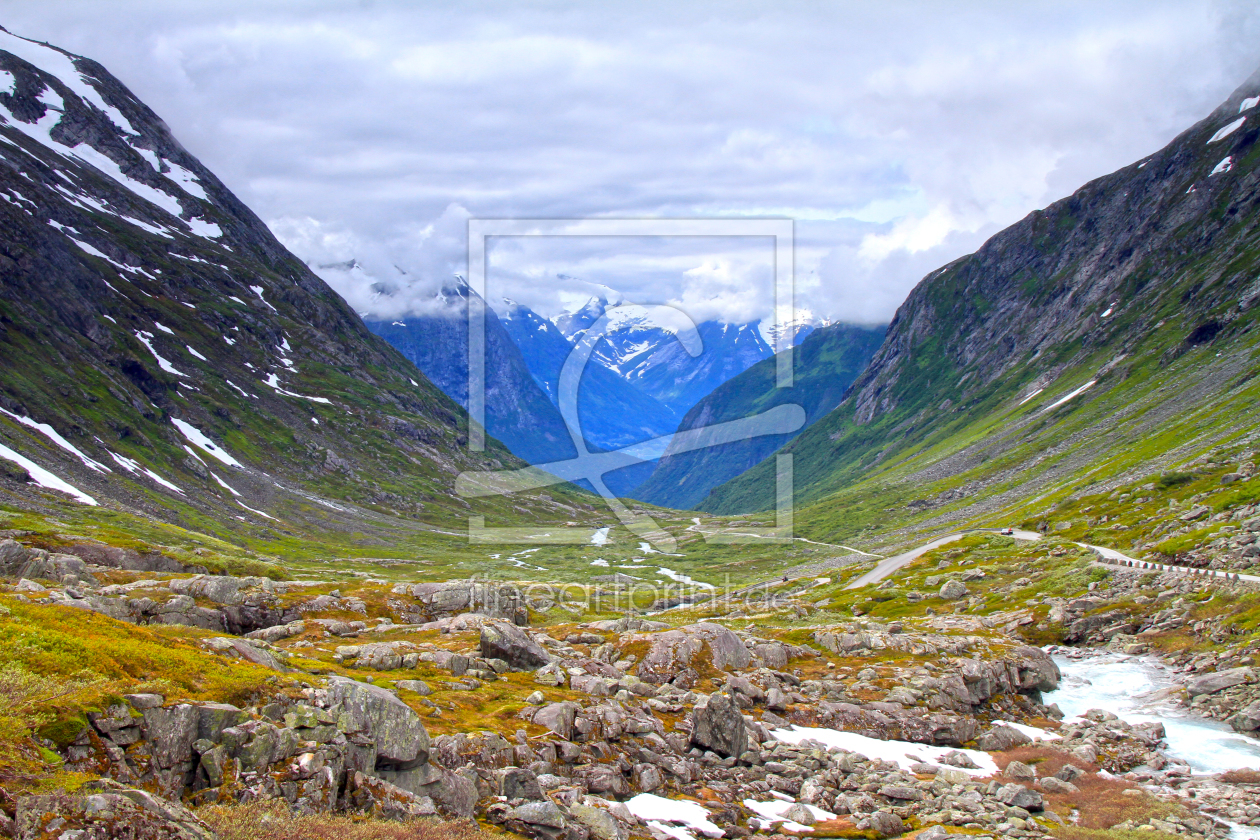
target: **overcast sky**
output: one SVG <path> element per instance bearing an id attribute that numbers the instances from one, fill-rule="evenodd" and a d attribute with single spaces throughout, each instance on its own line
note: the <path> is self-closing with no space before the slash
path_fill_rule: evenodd
<path id="1" fill-rule="evenodd" d="M 868 322 L 886 320 L 924 273 L 975 248 L 989 235 L 1093 179 L 1153 152 L 1212 109 L 1260 65 L 1260 16 L 1252 3 L 1138 0 L 1132 2 L 630 3 L 190 2 L 0 1 L 0 24 L 99 60 L 167 121 L 177 137 L 265 220 L 300 257 L 318 264 L 358 257 L 373 276 L 428 285 L 465 271 L 467 218 L 793 218 L 796 223 L 798 302 L 821 316 Z M 491 296 L 509 296 L 551 315 L 602 282 L 643 303 L 682 302 L 697 316 L 745 321 L 768 311 L 771 248 L 764 241 L 618 242 L 565 239 L 500 241 L 491 256 Z M 331 276 L 358 309 L 372 305 L 351 278 Z"/>

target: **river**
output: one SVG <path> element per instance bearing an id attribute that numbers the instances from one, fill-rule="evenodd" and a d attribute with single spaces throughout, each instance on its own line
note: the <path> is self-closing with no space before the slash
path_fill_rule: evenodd
<path id="1" fill-rule="evenodd" d="M 1175 699 L 1178 682 L 1173 673 L 1157 658 L 1098 653 L 1082 657 L 1052 656 L 1062 674 L 1060 688 L 1044 695 L 1045 703 L 1056 703 L 1068 718 L 1079 716 L 1092 708 L 1108 711 L 1130 723 L 1159 722 L 1165 726 L 1167 742 L 1166 753 L 1189 764 L 1195 774 L 1215 774 L 1234 769 L 1260 769 L 1260 741 L 1237 733 L 1226 724 L 1191 713 Z M 1260 838 L 1260 828 L 1233 826 L 1233 838 Z"/>

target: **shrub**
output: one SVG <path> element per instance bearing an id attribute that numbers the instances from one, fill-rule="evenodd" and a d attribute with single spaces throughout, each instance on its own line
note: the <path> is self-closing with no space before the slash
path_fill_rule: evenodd
<path id="1" fill-rule="evenodd" d="M 0 668 L 0 782 L 6 782 L 17 777 L 28 777 L 41 771 L 48 765 L 57 763 L 45 748 L 40 747 L 32 738 L 35 731 L 53 720 L 58 709 L 97 698 L 106 689 L 107 681 L 93 675 L 83 675 L 66 678 L 51 677 L 31 672 L 19 664 L 10 662 Z"/>
<path id="2" fill-rule="evenodd" d="M 1195 478 L 1194 474 L 1181 472 L 1169 472 L 1161 475 L 1157 483 L 1161 489 L 1167 489 L 1187 483 Z"/>

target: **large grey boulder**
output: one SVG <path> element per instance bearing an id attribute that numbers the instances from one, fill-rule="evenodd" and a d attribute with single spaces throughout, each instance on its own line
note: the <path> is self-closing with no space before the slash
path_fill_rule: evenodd
<path id="1" fill-rule="evenodd" d="M 1019 784 L 1012 783 L 1000 787 L 995 797 L 1007 806 L 1020 808 L 1032 812 L 1038 812 L 1044 810 L 1044 801 L 1042 795 L 1037 791 Z"/>
<path id="2" fill-rule="evenodd" d="M 949 580 L 939 589 L 939 597 L 946 600 L 959 600 L 968 596 L 970 592 L 965 585 L 959 581 L 955 580 Z"/>
<path id="3" fill-rule="evenodd" d="M 33 568 L 37 561 L 42 559 L 43 553 L 37 550 L 28 549 L 12 539 L 0 540 L 0 576 L 17 578 L 24 577 L 41 577 L 42 563 L 39 571 Z"/>
<path id="4" fill-rule="evenodd" d="M 375 775 L 402 789 L 409 791 L 416 795 L 430 798 L 444 814 L 461 817 L 469 817 L 473 814 L 478 798 L 478 791 L 475 783 L 461 775 L 432 763 L 428 763 L 403 771 L 378 770 Z"/>
<path id="5" fill-rule="evenodd" d="M 345 798 L 349 808 L 383 819 L 404 821 L 437 814 L 437 809 L 432 799 L 426 796 L 419 796 L 382 779 L 353 770 L 347 778 Z"/>
<path id="6" fill-rule="evenodd" d="M 669 682 L 690 669 L 697 657 L 707 654 L 713 668 L 724 671 L 746 669 L 751 662 L 752 655 L 737 635 L 727 628 L 717 624 L 704 622 L 654 634 L 623 637 L 622 644 L 638 641 L 649 641 L 650 647 L 637 669 L 637 675 L 643 680 L 657 685 Z"/>
<path id="7" fill-rule="evenodd" d="M 1231 717 L 1228 722 L 1236 731 L 1250 733 L 1260 731 L 1260 700 L 1257 700 L 1246 707 Z"/>
<path id="8" fill-rule="evenodd" d="M 728 695 L 716 692 L 704 703 L 696 705 L 691 716 L 692 726 L 691 743 L 724 756 L 738 756 L 745 751 L 747 744 L 746 725 L 738 707 Z"/>
<path id="9" fill-rule="evenodd" d="M 380 687 L 340 677 L 332 677 L 329 681 L 328 690 L 331 700 L 341 705 L 346 731 L 366 734 L 376 746 L 376 769 L 406 770 L 425 764 L 429 756 L 430 739 L 419 715 L 390 692 Z"/>
<path id="10" fill-rule="evenodd" d="M 1232 687 L 1246 683 L 1252 680 L 1254 673 L 1253 669 L 1249 667 L 1240 667 L 1201 675 L 1192 679 L 1187 685 L 1187 692 L 1192 697 L 1200 695 L 1210 695 Z"/>
<path id="11" fill-rule="evenodd" d="M 905 824 L 901 818 L 891 811 L 887 810 L 879 810 L 871 814 L 869 818 L 871 827 L 880 837 L 892 837 L 904 834 L 906 829 Z"/>
<path id="12" fill-rule="evenodd" d="M 1060 670 L 1051 657 L 1041 648 L 1030 646 L 1020 646 L 1007 657 L 1015 666 L 1018 676 L 1018 689 L 1023 692 L 1052 691 L 1058 688 L 1061 677 Z"/>
<path id="13" fill-rule="evenodd" d="M 553 732 L 566 740 L 572 740 L 576 731 L 575 726 L 577 707 L 574 703 L 566 701 L 548 704 L 539 709 L 534 715 L 532 719 L 534 723 Z"/>
<path id="14" fill-rule="evenodd" d="M 1027 735 L 1012 727 L 1000 725 L 993 725 L 989 730 L 981 735 L 977 740 L 977 746 L 982 750 L 991 752 L 1008 750 L 1018 746 L 1031 743 L 1032 739 Z"/>
<path id="15" fill-rule="evenodd" d="M 480 651 L 483 658 L 504 660 L 514 670 L 535 670 L 550 663 L 551 658 L 544 649 L 530 638 L 523 630 L 505 621 L 495 621 L 482 626 L 480 640 Z"/>

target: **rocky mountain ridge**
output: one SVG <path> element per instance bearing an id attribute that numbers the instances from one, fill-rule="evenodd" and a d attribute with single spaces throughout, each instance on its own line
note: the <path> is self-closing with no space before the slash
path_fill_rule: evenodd
<path id="1" fill-rule="evenodd" d="M 453 494 L 454 475 L 462 469 L 494 466 L 513 459 L 496 441 L 483 457 L 467 453 L 464 413 L 386 344 L 372 335 L 331 289 L 281 246 L 257 217 L 173 137 L 163 122 L 99 64 L 4 32 L 0 41 L 0 333 L 0 396 L 4 494 L 10 504 L 40 506 L 40 488 L 169 522 L 239 527 L 243 521 L 258 533 L 350 530 L 352 523 L 400 516 L 418 526 L 468 510 Z"/>
<path id="2" fill-rule="evenodd" d="M 1186 433 L 1158 445 L 1172 447 L 1197 441 L 1178 457 L 1192 457 L 1210 446 L 1212 435 L 1201 436 L 1193 412 L 1206 401 L 1224 412 L 1216 429 L 1246 436 L 1255 432 L 1249 419 L 1224 409 L 1245 397 L 1255 334 L 1258 177 L 1256 99 L 1260 78 L 1254 75 L 1209 116 L 1151 156 L 1095 181 L 994 236 L 980 250 L 928 274 L 900 307 L 882 346 L 840 406 L 787 446 L 795 454 L 799 497 L 806 502 L 870 480 L 907 502 L 927 484 L 943 491 L 960 484 L 1009 488 L 1004 500 L 1035 495 L 1036 487 L 1065 481 L 1106 450 L 1134 451 L 1125 467 L 1149 470 L 1169 450 L 1138 453 L 1141 440 L 1165 441 L 1164 431 L 1185 423 Z M 703 507 L 716 512 L 747 510 L 766 505 L 764 465 L 717 490 Z"/>

